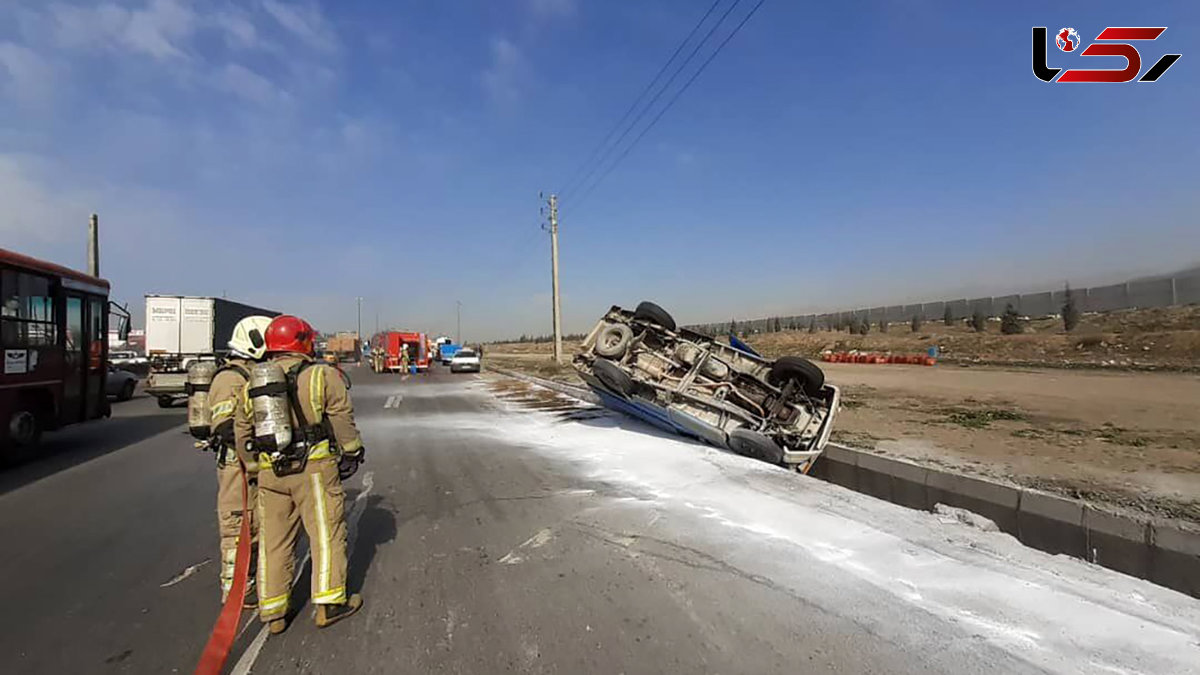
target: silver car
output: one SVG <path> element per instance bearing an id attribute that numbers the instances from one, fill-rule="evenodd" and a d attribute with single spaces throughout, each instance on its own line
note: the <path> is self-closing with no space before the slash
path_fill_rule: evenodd
<path id="1" fill-rule="evenodd" d="M 643 302 L 633 311 L 613 306 L 588 334 L 572 364 L 582 378 L 597 394 L 605 405 L 665 429 L 771 463 L 785 465 L 807 473 L 828 442 L 841 398 L 837 387 L 826 384 L 822 370 L 804 358 L 787 356 L 776 360 L 765 359 L 733 337 L 731 345 L 677 326 L 671 315 L 653 303 Z"/>

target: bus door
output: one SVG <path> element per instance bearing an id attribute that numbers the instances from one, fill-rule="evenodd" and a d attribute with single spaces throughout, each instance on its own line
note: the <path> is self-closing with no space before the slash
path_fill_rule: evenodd
<path id="1" fill-rule="evenodd" d="M 63 397 L 61 411 L 62 423 L 67 424 L 84 419 L 84 390 L 87 362 L 85 358 L 85 342 L 84 327 L 85 301 L 83 295 L 68 293 L 65 297 L 65 308 L 63 374 Z"/>
<path id="2" fill-rule="evenodd" d="M 103 298 L 92 296 L 85 296 L 84 344 L 86 353 L 84 381 L 84 411 L 85 419 L 95 419 L 108 412 L 106 390 L 107 348 L 107 303 Z"/>

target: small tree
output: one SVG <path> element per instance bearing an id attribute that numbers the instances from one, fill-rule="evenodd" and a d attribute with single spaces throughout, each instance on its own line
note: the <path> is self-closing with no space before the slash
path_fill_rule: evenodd
<path id="1" fill-rule="evenodd" d="M 781 321 L 779 317 L 775 317 L 774 322 L 774 332 L 778 333 L 782 331 Z"/>
<path id="2" fill-rule="evenodd" d="M 986 328 L 986 317 L 980 308 L 976 308 L 971 316 L 970 323 L 971 327 L 977 332 L 985 332 Z"/>
<path id="3" fill-rule="evenodd" d="M 920 314 L 914 314 L 911 319 L 910 326 L 912 332 L 918 332 L 922 329 L 923 319 Z"/>
<path id="4" fill-rule="evenodd" d="M 1067 332 L 1073 331 L 1077 326 L 1080 320 L 1080 312 L 1076 302 L 1075 296 L 1068 283 L 1065 288 L 1065 300 L 1062 309 L 1062 316 L 1064 328 Z"/>
<path id="5" fill-rule="evenodd" d="M 817 327 L 816 318 L 814 315 L 810 320 L 808 328 L 808 332 L 811 334 L 817 333 Z"/>
<path id="6" fill-rule="evenodd" d="M 859 334 L 865 336 L 870 332 L 870 325 L 869 321 L 865 318 L 858 319 L 859 329 Z"/>
<path id="7" fill-rule="evenodd" d="M 889 325 L 887 319 L 881 319 L 878 323 L 879 333 L 887 333 Z"/>
<path id="8" fill-rule="evenodd" d="M 946 326 L 952 326 L 954 321 L 953 312 L 950 305 L 948 303 L 944 309 L 943 317 L 943 321 Z"/>
<path id="9" fill-rule="evenodd" d="M 1001 332 L 1006 335 L 1010 335 L 1023 333 L 1024 328 L 1018 313 L 1012 304 L 1008 303 L 1002 316 L 1001 323 Z"/>
<path id="10" fill-rule="evenodd" d="M 731 319 L 729 326 L 729 333 L 736 336 L 738 327 L 736 320 Z"/>

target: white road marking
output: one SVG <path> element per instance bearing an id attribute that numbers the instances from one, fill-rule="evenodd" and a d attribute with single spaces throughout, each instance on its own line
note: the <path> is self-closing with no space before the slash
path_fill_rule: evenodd
<path id="1" fill-rule="evenodd" d="M 171 579 L 164 583 L 160 584 L 160 588 L 167 588 L 179 583 L 191 576 L 195 574 L 198 569 L 211 561 L 211 559 L 206 559 L 198 563 L 187 567 L 181 572 Z"/>
<path id="2" fill-rule="evenodd" d="M 356 497 L 352 510 L 347 520 L 347 529 L 348 533 L 347 552 L 352 551 L 357 534 L 357 525 L 365 508 L 366 498 L 373 488 L 373 472 L 364 472 L 362 480 L 363 489 Z M 267 639 L 269 632 L 267 626 L 263 625 L 259 633 L 237 662 L 231 671 L 231 675 L 249 675 Z M 293 581 L 293 586 L 299 578 L 311 555 L 308 550 L 298 566 Z M 256 616 L 252 615 L 251 619 L 256 620 Z"/>
<path id="3" fill-rule="evenodd" d="M 403 401 L 403 396 L 398 394 L 394 394 L 396 395 L 389 396 L 385 403 L 383 407 L 386 409 L 391 408 L 398 408 Z"/>

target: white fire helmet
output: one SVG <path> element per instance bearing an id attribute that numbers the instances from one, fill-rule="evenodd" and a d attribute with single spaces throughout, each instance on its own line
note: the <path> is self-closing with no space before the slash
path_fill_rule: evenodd
<path id="1" fill-rule="evenodd" d="M 228 343 L 229 347 L 235 355 L 245 358 L 256 360 L 262 359 L 266 351 L 265 335 L 267 328 L 271 322 L 271 318 L 263 316 L 249 316 L 242 319 L 235 325 L 232 336 Z"/>

